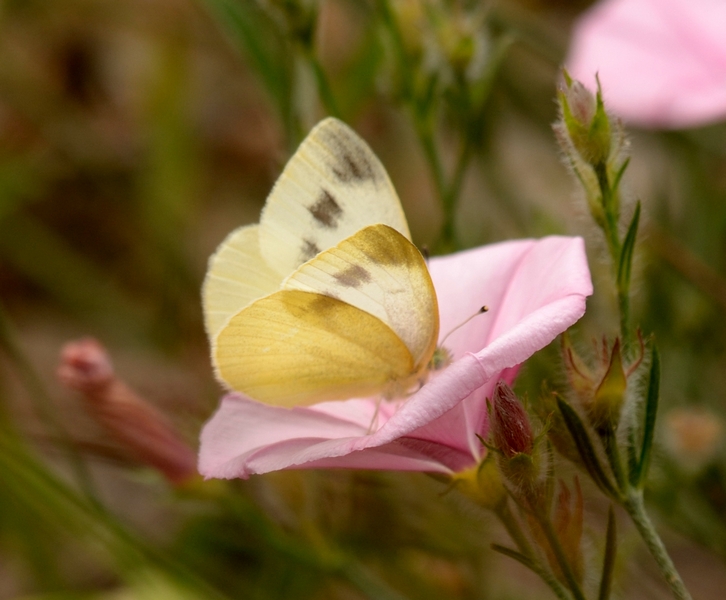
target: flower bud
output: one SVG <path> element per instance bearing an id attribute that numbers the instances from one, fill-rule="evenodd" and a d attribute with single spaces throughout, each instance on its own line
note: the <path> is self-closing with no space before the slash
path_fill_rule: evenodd
<path id="1" fill-rule="evenodd" d="M 544 487 L 540 480 L 540 454 L 537 450 L 529 418 L 520 401 L 504 381 L 500 381 L 495 388 L 491 405 L 491 431 L 493 444 L 500 453 L 498 463 L 505 480 L 509 483 L 512 494 L 520 500 L 530 506 L 533 510 L 541 505 L 545 499 Z"/>
<path id="2" fill-rule="evenodd" d="M 591 423 L 596 431 L 601 433 L 609 429 L 614 430 L 618 425 L 627 386 L 627 380 L 623 365 L 619 339 L 616 340 L 613 346 L 608 367 L 600 383 L 595 391 L 592 401 L 586 408 Z"/>
<path id="3" fill-rule="evenodd" d="M 584 566 L 581 543 L 583 531 L 584 502 L 578 478 L 575 478 L 575 496 L 573 501 L 572 494 L 564 482 L 560 480 L 560 490 L 555 501 L 552 523 L 557 539 L 577 581 L 581 584 L 583 580 Z M 533 515 L 527 515 L 531 533 L 536 543 L 542 549 L 553 572 L 560 581 L 566 584 L 567 580 L 551 544 L 542 528 L 541 522 Z"/>
<path id="4" fill-rule="evenodd" d="M 110 435 L 118 441 L 140 461 L 157 469 L 171 482 L 177 484 L 183 483 L 196 474 L 196 454 L 180 437 L 164 416 L 116 377 L 109 357 L 102 345 L 94 339 L 87 338 L 66 344 L 61 352 L 61 362 L 57 371 L 58 377 L 63 384 L 82 393 L 86 402 L 86 407 L 89 412 Z"/>
<path id="5" fill-rule="evenodd" d="M 605 164 L 610 156 L 612 139 L 610 121 L 603 104 L 599 81 L 595 97 L 581 82 L 571 79 L 565 70 L 564 74 L 565 86 L 558 91 L 558 96 L 561 112 L 561 118 L 571 144 L 585 162 L 593 166 Z"/>
<path id="6" fill-rule="evenodd" d="M 492 403 L 492 432 L 494 444 L 507 459 L 519 454 L 531 454 L 534 446 L 534 438 L 528 416 L 521 403 L 509 386 L 503 381 L 499 381 L 495 388 Z"/>

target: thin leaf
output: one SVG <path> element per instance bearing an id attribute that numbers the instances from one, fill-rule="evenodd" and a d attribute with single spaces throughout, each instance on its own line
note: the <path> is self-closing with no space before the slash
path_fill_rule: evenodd
<path id="1" fill-rule="evenodd" d="M 226 0 L 203 0 L 210 12 L 229 35 L 233 44 L 244 52 L 277 105 L 285 124 L 290 125 L 290 117 L 292 109 L 292 55 L 285 40 L 270 17 L 261 10 L 255 2 Z"/>
<path id="2" fill-rule="evenodd" d="M 515 550 L 507 547 L 496 544 L 492 544 L 491 547 L 494 551 L 498 552 L 515 560 L 521 564 L 539 575 L 539 570 L 535 566 L 532 560 Z"/>
<path id="3" fill-rule="evenodd" d="M 627 291 L 630 283 L 632 262 L 640 215 L 640 202 L 637 202 L 635 210 L 621 249 L 617 279 L 618 290 Z"/>
<path id="4" fill-rule="evenodd" d="M 536 564 L 530 559 L 516 550 L 496 544 L 492 544 L 491 547 L 494 551 L 498 552 L 515 560 L 538 575 L 552 590 L 560 600 L 568 600 L 571 596 L 556 578 L 550 573 Z"/>
<path id="5" fill-rule="evenodd" d="M 603 566 L 598 597 L 598 600 L 608 600 L 610 596 L 612 587 L 612 581 L 617 551 L 617 536 L 615 515 L 612 504 L 610 505 L 608 515 L 606 535 L 606 544 L 603 562 Z"/>
<path id="6" fill-rule="evenodd" d="M 568 429 L 577 447 L 581 459 L 586 469 L 593 480 L 604 493 L 612 498 L 617 499 L 619 495 L 602 466 L 586 430 L 579 416 L 573 408 L 560 398 L 557 398 L 558 407 Z"/>
<path id="7" fill-rule="evenodd" d="M 638 488 L 642 487 L 648 472 L 652 452 L 652 448 L 659 397 L 660 365 L 659 355 L 656 347 L 653 344 L 651 355 L 651 363 L 645 409 L 645 416 L 640 457 L 637 467 L 631 474 L 631 481 L 632 485 Z"/>
<path id="8" fill-rule="evenodd" d="M 623 163 L 618 170 L 613 180 L 612 184 L 612 188 L 615 192 L 617 190 L 623 175 L 628 166 L 630 161 L 630 157 L 628 157 Z"/>

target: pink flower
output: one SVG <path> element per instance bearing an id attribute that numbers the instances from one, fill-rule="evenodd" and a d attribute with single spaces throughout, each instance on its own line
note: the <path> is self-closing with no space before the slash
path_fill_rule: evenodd
<path id="1" fill-rule="evenodd" d="M 607 108 L 631 124 L 647 127 L 679 128 L 702 125 L 726 117 L 726 3 L 722 0 L 603 0 L 586 12 L 575 25 L 569 56 L 565 63 L 570 75 L 595 89 L 595 73 L 599 75 Z"/>
<path id="2" fill-rule="evenodd" d="M 485 304 L 490 312 L 476 317 L 452 334 L 444 343 L 455 359 L 447 368 L 433 374 L 428 382 L 414 394 L 396 402 L 382 402 L 374 398 L 327 402 L 289 409 L 264 405 L 236 393 L 228 394 L 201 433 L 199 468 L 204 477 L 233 478 L 291 468 L 352 468 L 421 471 L 448 473 L 460 471 L 479 462 L 483 451 L 476 434 L 485 435 L 488 427 L 485 401 L 500 378 L 512 382 L 521 363 L 578 320 L 585 312 L 585 299 L 593 291 L 583 243 L 581 238 L 551 237 L 542 239 L 505 242 L 430 260 L 430 270 L 439 300 L 442 337 Z"/>

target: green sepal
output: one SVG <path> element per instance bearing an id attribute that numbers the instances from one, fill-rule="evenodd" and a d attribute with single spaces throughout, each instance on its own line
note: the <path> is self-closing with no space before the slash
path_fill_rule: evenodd
<path id="1" fill-rule="evenodd" d="M 619 423 L 627 387 L 627 379 L 624 369 L 621 350 L 620 340 L 616 339 L 614 343 L 606 372 L 594 393 L 594 397 L 587 408 L 587 414 L 594 429 L 603 438 L 610 432 L 615 431 Z"/>
<path id="2" fill-rule="evenodd" d="M 609 506 L 606 534 L 606 543 L 603 561 L 603 566 L 598 596 L 598 600 L 607 600 L 610 598 L 614 568 L 617 551 L 617 535 L 615 515 L 612 504 Z"/>
<path id="3" fill-rule="evenodd" d="M 652 452 L 652 448 L 659 398 L 660 366 L 660 361 L 657 349 L 653 343 L 651 353 L 651 363 L 644 415 L 644 422 L 640 458 L 635 468 L 631 473 L 630 481 L 633 486 L 637 488 L 642 488 L 648 471 Z"/>
<path id="4" fill-rule="evenodd" d="M 588 434 L 577 412 L 564 401 L 560 398 L 556 398 L 559 410 L 572 437 L 577 447 L 580 458 L 590 476 L 596 484 L 605 494 L 614 499 L 619 499 L 619 495 L 602 466 Z"/>
<path id="5" fill-rule="evenodd" d="M 619 290 L 623 292 L 627 292 L 630 284 L 632 263 L 640 215 L 641 206 L 639 201 L 638 201 L 621 249 L 617 277 L 617 285 Z"/>

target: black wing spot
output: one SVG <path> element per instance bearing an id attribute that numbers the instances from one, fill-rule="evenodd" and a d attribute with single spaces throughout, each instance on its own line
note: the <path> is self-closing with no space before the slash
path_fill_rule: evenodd
<path id="1" fill-rule="evenodd" d="M 379 173 L 376 169 L 375 164 L 370 161 L 371 154 L 364 142 L 357 135 L 349 131 L 342 130 L 334 132 L 328 132 L 324 140 L 335 160 L 331 167 L 332 172 L 341 183 L 361 183 L 367 180 L 377 184 L 379 177 Z"/>
<path id="2" fill-rule="evenodd" d="M 335 175 L 342 183 L 362 182 L 368 180 L 375 182 L 376 178 L 374 169 L 365 153 L 361 151 L 350 151 L 350 149 L 345 149 L 339 148 L 336 154 L 337 162 L 333 169 Z"/>
<path id="3" fill-rule="evenodd" d="M 305 239 L 303 241 L 303 245 L 301 249 L 301 258 L 302 262 L 306 262 L 321 252 L 318 246 L 312 240 Z"/>
<path id="4" fill-rule="evenodd" d="M 312 216 L 323 226 L 329 228 L 337 228 L 339 218 L 343 215 L 343 210 L 329 191 L 323 189 L 316 203 L 308 208 Z"/>
<path id="5" fill-rule="evenodd" d="M 360 265 L 353 265 L 333 276 L 342 286 L 356 288 L 360 286 L 361 284 L 369 282 L 371 278 L 370 272 Z"/>

